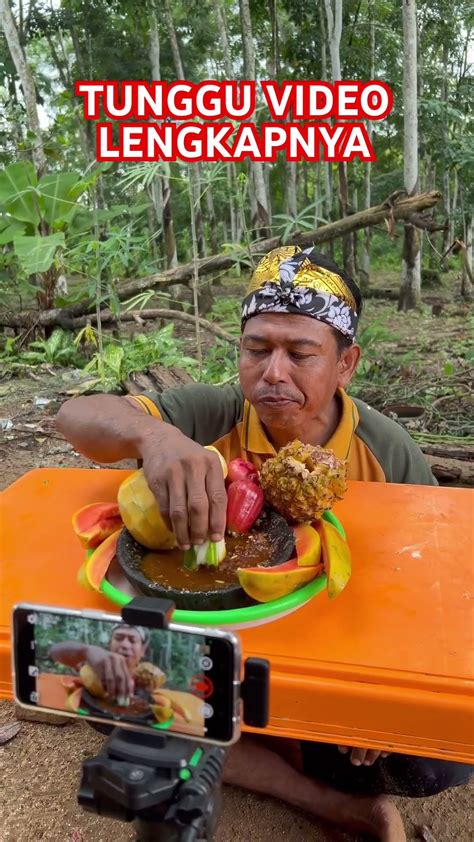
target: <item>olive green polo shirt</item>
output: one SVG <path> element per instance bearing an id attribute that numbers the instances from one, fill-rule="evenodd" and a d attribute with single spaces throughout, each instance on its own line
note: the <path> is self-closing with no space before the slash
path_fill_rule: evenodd
<path id="1" fill-rule="evenodd" d="M 252 462 L 259 469 L 265 460 L 276 453 L 254 408 L 244 397 L 239 385 L 216 386 L 203 384 L 191 384 L 171 389 L 159 395 L 153 392 L 126 398 L 147 413 L 177 427 L 187 436 L 202 445 L 214 445 L 227 461 L 239 457 Z M 337 397 L 340 408 L 340 420 L 336 430 L 324 446 L 334 451 L 337 456 L 348 461 L 348 478 L 352 480 L 438 485 L 419 447 L 401 426 L 358 399 L 351 399 L 344 390 L 338 390 Z"/>

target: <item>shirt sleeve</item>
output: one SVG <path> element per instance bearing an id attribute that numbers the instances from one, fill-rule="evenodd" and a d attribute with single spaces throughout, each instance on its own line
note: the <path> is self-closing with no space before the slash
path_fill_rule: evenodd
<path id="1" fill-rule="evenodd" d="M 230 432 L 242 418 L 243 404 L 243 397 L 240 387 L 230 385 L 221 387 L 204 384 L 191 384 L 180 387 L 169 389 L 161 394 L 153 391 L 146 392 L 142 395 L 127 398 L 134 401 L 143 411 L 177 427 L 187 436 L 202 445 L 209 445 Z"/>
<path id="2" fill-rule="evenodd" d="M 403 438 L 400 436 L 400 442 L 397 448 L 393 448 L 390 461 L 391 465 L 392 482 L 420 485 L 426 485 L 437 486 L 438 484 L 424 455 L 420 448 L 412 438 L 403 430 Z"/>

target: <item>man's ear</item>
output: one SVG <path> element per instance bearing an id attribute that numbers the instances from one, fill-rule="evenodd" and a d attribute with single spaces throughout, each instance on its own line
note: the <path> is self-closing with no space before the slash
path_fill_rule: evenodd
<path id="1" fill-rule="evenodd" d="M 338 378 L 337 385 L 341 388 L 346 388 L 350 383 L 359 362 L 361 355 L 361 349 L 359 345 L 353 344 L 342 352 L 337 364 L 338 370 Z"/>

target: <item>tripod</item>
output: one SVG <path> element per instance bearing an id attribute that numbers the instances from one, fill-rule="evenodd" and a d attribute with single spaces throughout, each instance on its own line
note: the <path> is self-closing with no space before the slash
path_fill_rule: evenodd
<path id="1" fill-rule="evenodd" d="M 221 801 L 221 779 L 226 749 L 215 745 L 164 734 L 142 732 L 115 728 L 96 757 L 84 762 L 78 800 L 81 806 L 100 815 L 134 823 L 139 842 L 211 842 L 219 818 Z M 244 680 L 241 684 L 244 722 L 250 726 L 264 728 L 268 720 L 269 662 L 258 658 L 250 658 L 245 661 Z M 142 597 L 135 599 L 121 610 L 124 622 L 158 628 L 166 628 L 175 604 L 164 600 Z"/>
<path id="2" fill-rule="evenodd" d="M 139 842 L 197 842 L 211 840 L 219 817 L 221 798 L 220 780 L 226 751 L 222 748 L 164 735 L 146 734 L 115 728 L 98 756 L 84 762 L 78 800 L 81 806 L 100 815 L 128 822 L 133 821 Z"/>

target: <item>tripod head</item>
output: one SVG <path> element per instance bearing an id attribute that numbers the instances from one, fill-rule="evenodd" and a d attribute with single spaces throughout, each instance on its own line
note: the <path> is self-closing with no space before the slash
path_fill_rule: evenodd
<path id="1" fill-rule="evenodd" d="M 84 762 L 78 800 L 82 807 L 99 815 L 134 823 L 140 842 L 205 842 L 212 839 L 219 818 L 221 798 L 221 777 L 227 748 L 162 733 L 151 733 L 115 728 L 96 757 Z M 269 664 L 264 660 L 255 658 L 245 661 L 244 680 L 241 684 L 244 722 L 255 727 L 265 727 L 268 720 Z M 164 600 L 141 597 L 134 600 L 122 610 L 122 617 L 126 623 L 166 629 L 175 604 Z"/>

